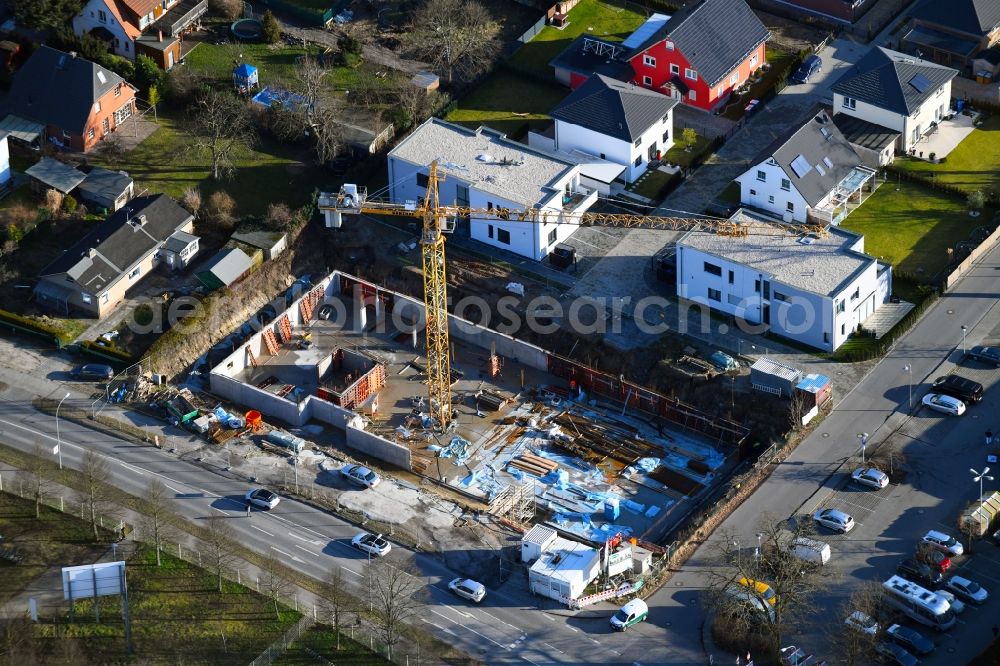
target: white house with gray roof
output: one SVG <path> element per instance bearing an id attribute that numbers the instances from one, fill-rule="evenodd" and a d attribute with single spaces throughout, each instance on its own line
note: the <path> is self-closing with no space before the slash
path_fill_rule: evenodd
<path id="1" fill-rule="evenodd" d="M 741 209 L 731 218 L 749 226 L 747 236 L 736 236 L 697 232 L 688 233 L 677 242 L 677 289 L 680 297 L 765 328 L 778 335 L 826 351 L 836 350 L 891 295 L 891 267 L 864 253 L 864 237 L 834 226 L 825 235 L 803 234 L 794 235 L 762 218 Z"/>
<path id="2" fill-rule="evenodd" d="M 847 202 L 858 198 L 863 187 L 874 175 L 874 171 L 866 166 L 851 144 L 842 134 L 826 111 L 818 110 L 800 127 L 794 127 L 765 148 L 753 162 L 751 167 L 735 180 L 741 185 L 741 203 L 787 221 L 816 221 L 837 224 L 848 214 Z"/>
<path id="3" fill-rule="evenodd" d="M 557 213 L 583 213 L 596 201 L 597 191 L 581 186 L 581 169 L 578 164 L 509 139 L 501 133 L 485 127 L 472 130 L 431 117 L 388 153 L 389 197 L 395 202 L 415 201 L 425 196 L 430 164 L 436 160 L 439 174 L 445 179 L 438 185 L 441 203 L 491 210 L 505 208 L 515 211 L 525 209 L 551 210 Z M 543 260 L 553 246 L 569 237 L 578 227 L 572 224 L 540 223 L 473 218 L 457 221 L 455 233 L 467 234 L 475 240 L 537 260 Z"/>
<path id="4" fill-rule="evenodd" d="M 917 144 L 948 112 L 951 96 L 951 81 L 958 74 L 957 70 L 875 45 L 856 65 L 849 68 L 832 86 L 834 113 L 852 116 L 900 133 L 896 153 L 906 153 L 919 150 Z"/>
<path id="5" fill-rule="evenodd" d="M 579 153 L 588 154 L 620 167 L 610 180 L 620 179 L 627 183 L 635 182 L 646 171 L 650 161 L 657 159 L 673 145 L 673 109 L 679 101 L 661 93 L 596 73 L 549 112 L 554 121 L 551 131 L 544 133 L 529 133 L 529 146 L 561 153 Z M 612 181 L 600 182 L 612 173 L 608 170 L 597 171 L 585 160 L 581 164 L 585 177 L 596 181 L 606 189 Z"/>

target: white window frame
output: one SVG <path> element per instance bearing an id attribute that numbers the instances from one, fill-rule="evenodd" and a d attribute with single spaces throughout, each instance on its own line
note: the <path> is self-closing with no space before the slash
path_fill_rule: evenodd
<path id="1" fill-rule="evenodd" d="M 97 17 L 99 22 L 103 23 L 107 23 L 107 13 L 103 10 L 98 10 L 97 13 Z"/>
<path id="2" fill-rule="evenodd" d="M 786 191 L 790 191 L 790 180 L 782 177 L 781 182 L 781 190 Z"/>
<path id="3" fill-rule="evenodd" d="M 756 173 L 756 180 L 762 182 L 766 182 L 766 172 L 763 170 L 758 169 Z"/>
<path id="4" fill-rule="evenodd" d="M 842 101 L 842 107 L 846 109 L 852 110 L 856 110 L 856 105 L 857 99 L 845 96 Z"/>
<path id="5" fill-rule="evenodd" d="M 141 272 L 141 266 L 136 266 L 128 275 L 128 280 L 132 280 L 139 276 Z"/>
<path id="6" fill-rule="evenodd" d="M 645 75 L 644 75 L 642 79 L 644 87 L 645 86 L 652 86 L 652 80 L 651 76 Z"/>
<path id="7" fill-rule="evenodd" d="M 697 99 L 696 91 L 694 90 L 689 90 L 688 97 L 689 101 L 696 101 Z"/>
<path id="8" fill-rule="evenodd" d="M 697 81 L 698 77 L 698 74 L 696 70 L 685 67 L 685 78 L 689 80 Z"/>
<path id="9" fill-rule="evenodd" d="M 656 67 L 656 58 L 647 54 L 643 54 L 643 65 L 651 67 Z"/>
<path id="10" fill-rule="evenodd" d="M 670 65 L 670 73 L 673 75 L 679 75 L 680 72 L 679 65 L 672 63 Z"/>
<path id="11" fill-rule="evenodd" d="M 736 85 L 739 81 L 739 72 L 738 70 L 733 72 L 731 76 L 729 81 L 730 85 Z"/>
<path id="12" fill-rule="evenodd" d="M 750 58 L 749 62 L 749 66 L 754 67 L 758 62 L 758 56 L 759 55 L 755 54 Z"/>

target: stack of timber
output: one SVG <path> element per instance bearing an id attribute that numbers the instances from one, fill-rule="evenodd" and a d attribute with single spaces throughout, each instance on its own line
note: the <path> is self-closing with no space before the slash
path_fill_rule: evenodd
<path id="1" fill-rule="evenodd" d="M 509 464 L 514 467 L 520 470 L 540 477 L 548 474 L 558 469 L 559 465 L 554 461 L 550 460 L 531 454 L 523 454 L 512 459 Z"/>

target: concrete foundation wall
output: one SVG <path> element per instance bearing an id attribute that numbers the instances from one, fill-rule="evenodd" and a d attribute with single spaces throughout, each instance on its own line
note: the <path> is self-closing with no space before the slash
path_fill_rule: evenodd
<path id="1" fill-rule="evenodd" d="M 342 430 L 346 430 L 349 422 L 357 415 L 351 410 L 345 409 L 321 398 L 310 396 L 306 401 L 308 404 L 310 417 L 330 424 Z"/>
<path id="2" fill-rule="evenodd" d="M 548 366 L 547 353 L 542 349 L 534 345 L 520 341 L 508 335 L 450 316 L 450 337 L 478 346 L 488 351 L 494 342 L 496 346 L 496 352 L 500 355 L 517 361 L 537 370 L 546 371 Z"/>
<path id="3" fill-rule="evenodd" d="M 408 447 L 393 442 L 374 434 L 348 424 L 346 428 L 346 442 L 348 446 L 360 452 L 382 460 L 403 469 L 409 470 L 411 463 L 411 454 Z"/>
<path id="4" fill-rule="evenodd" d="M 299 427 L 305 424 L 309 417 L 308 400 L 298 404 L 232 378 L 212 373 L 210 383 L 213 394 L 220 396 L 239 404 L 259 411 L 266 416 L 280 420 L 294 427 Z"/>

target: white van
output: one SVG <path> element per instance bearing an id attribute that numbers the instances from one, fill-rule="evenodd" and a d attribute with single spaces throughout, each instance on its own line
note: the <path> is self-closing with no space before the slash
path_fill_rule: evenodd
<path id="1" fill-rule="evenodd" d="M 637 599 L 633 599 L 625 604 L 616 614 L 611 617 L 610 622 L 612 628 L 617 631 L 624 631 L 633 625 L 646 620 L 648 616 L 648 606 L 643 600 Z"/>
<path id="2" fill-rule="evenodd" d="M 792 542 L 790 546 L 790 553 L 794 556 L 804 561 L 820 565 L 824 565 L 831 559 L 831 550 L 828 543 L 821 541 L 804 537 L 796 537 Z"/>

